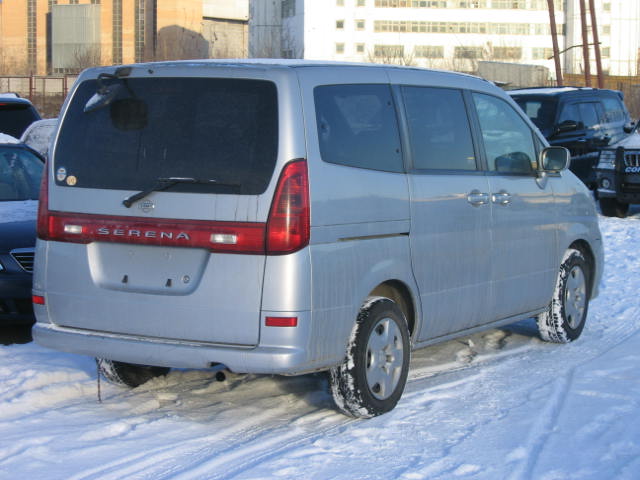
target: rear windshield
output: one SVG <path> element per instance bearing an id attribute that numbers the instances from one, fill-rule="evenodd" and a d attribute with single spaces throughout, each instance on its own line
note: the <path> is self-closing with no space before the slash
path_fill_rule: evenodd
<path id="1" fill-rule="evenodd" d="M 27 149 L 18 147 L 0 146 L 0 202 L 5 201 L 17 201 L 33 199 L 38 199 L 40 182 L 44 165 L 41 159 Z"/>
<path id="2" fill-rule="evenodd" d="M 40 118 L 35 109 L 29 104 L 23 104 L 3 103 L 0 99 L 0 132 L 10 135 L 16 138 L 20 138 L 22 134 L 31 123 L 40 119 Z"/>
<path id="3" fill-rule="evenodd" d="M 514 96 L 515 101 L 537 127 L 543 131 L 550 129 L 554 126 L 556 114 L 557 104 L 555 100 L 547 97 L 522 97 Z"/>
<path id="4" fill-rule="evenodd" d="M 100 86 L 96 80 L 83 82 L 79 87 L 61 125 L 54 157 L 56 184 L 63 186 L 106 189 L 141 190 L 153 187 L 158 178 L 180 177 L 206 181 L 215 180 L 215 184 L 191 184 L 179 183 L 171 187 L 169 191 L 256 195 L 265 191 L 273 172 L 278 148 L 278 120 L 276 87 L 272 82 L 257 80 L 196 78 L 132 78 L 103 81 L 102 86 L 117 91 L 117 95 L 97 107 L 90 101 Z M 86 104 L 95 106 L 93 110 L 85 111 Z"/>

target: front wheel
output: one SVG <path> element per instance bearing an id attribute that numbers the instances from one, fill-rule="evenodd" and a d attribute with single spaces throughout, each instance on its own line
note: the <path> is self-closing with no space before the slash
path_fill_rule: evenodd
<path id="1" fill-rule="evenodd" d="M 611 217 L 615 217 L 624 218 L 627 216 L 629 208 L 629 204 L 620 202 L 614 198 L 600 198 L 599 201 L 601 211 L 603 215 Z"/>
<path id="2" fill-rule="evenodd" d="M 590 292 L 590 278 L 591 272 L 589 265 L 581 251 L 574 249 L 568 249 L 564 256 L 560 268 L 552 300 L 546 311 L 538 316 L 537 322 L 541 338 L 546 341 L 557 343 L 567 343 L 577 339 L 582 332 L 587 315 Z"/>
<path id="3" fill-rule="evenodd" d="M 136 387 L 145 383 L 153 378 L 169 374 L 170 369 L 166 367 L 162 367 L 133 364 L 100 358 L 96 358 L 96 362 L 100 373 L 109 381 L 114 384 L 132 387 Z"/>
<path id="4" fill-rule="evenodd" d="M 406 320 L 401 310 L 391 299 L 375 297 L 367 300 L 360 311 L 349 343 L 345 360 L 330 371 L 330 382 L 332 394 L 338 408 L 347 415 L 359 418 L 368 418 L 380 415 L 393 409 L 401 397 L 407 379 L 410 357 L 410 339 Z"/>

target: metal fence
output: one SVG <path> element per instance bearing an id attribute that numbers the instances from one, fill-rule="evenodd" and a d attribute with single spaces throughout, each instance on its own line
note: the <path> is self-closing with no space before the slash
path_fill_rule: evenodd
<path id="1" fill-rule="evenodd" d="M 44 118 L 50 118 L 57 117 L 60 108 L 70 88 L 76 79 L 78 75 L 64 75 L 62 76 L 0 76 L 0 92 L 9 92 L 16 93 L 22 97 L 28 98 L 36 107 Z"/>

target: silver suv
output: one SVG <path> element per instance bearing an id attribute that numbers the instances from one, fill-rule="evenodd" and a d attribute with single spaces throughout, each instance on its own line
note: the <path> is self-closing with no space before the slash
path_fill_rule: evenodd
<path id="1" fill-rule="evenodd" d="M 192 61 L 90 69 L 81 75 L 64 105 L 41 195 L 33 295 L 37 320 L 33 336 L 41 345 L 97 357 L 102 373 L 114 382 L 135 386 L 174 367 L 216 367 L 238 372 L 294 375 L 328 370 L 332 392 L 339 410 L 357 417 L 372 417 L 393 409 L 406 384 L 411 350 L 477 330 L 537 317 L 543 339 L 566 343 L 579 337 L 602 273 L 602 245 L 594 204 L 583 184 L 567 170 L 568 154 L 564 148 L 550 146 L 510 98 L 487 81 L 459 74 L 386 66 L 270 61 L 242 62 Z"/>

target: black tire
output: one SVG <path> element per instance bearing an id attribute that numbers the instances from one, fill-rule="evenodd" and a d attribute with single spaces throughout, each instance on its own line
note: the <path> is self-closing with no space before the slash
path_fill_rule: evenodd
<path id="1" fill-rule="evenodd" d="M 615 217 L 624 218 L 627 216 L 629 208 L 629 204 L 620 202 L 614 198 L 600 198 L 599 201 L 601 211 L 603 215 L 611 217 Z"/>
<path id="2" fill-rule="evenodd" d="M 167 367 L 162 367 L 133 364 L 106 359 L 96 358 L 96 362 L 100 373 L 110 382 L 119 385 L 131 387 L 137 387 L 156 377 L 167 375 L 171 369 Z"/>
<path id="3" fill-rule="evenodd" d="M 568 343 L 575 340 L 581 335 L 587 317 L 591 283 L 591 270 L 584 256 L 580 251 L 573 249 L 568 249 L 564 256 L 560 268 L 552 300 L 547 310 L 538 316 L 537 323 L 541 338 L 546 341 L 557 343 Z"/>
<path id="4" fill-rule="evenodd" d="M 381 297 L 374 297 L 367 300 L 360 311 L 349 342 L 345 361 L 330 370 L 330 383 L 332 395 L 339 410 L 350 416 L 358 418 L 369 418 L 383 414 L 393 409 L 402 395 L 406 382 L 410 360 L 410 339 L 406 320 L 401 310 L 392 300 Z"/>

